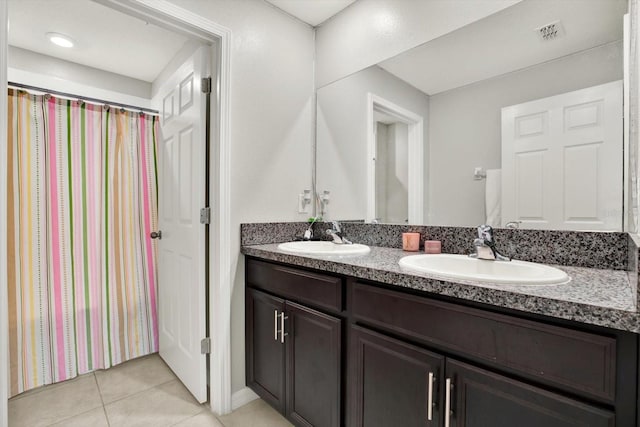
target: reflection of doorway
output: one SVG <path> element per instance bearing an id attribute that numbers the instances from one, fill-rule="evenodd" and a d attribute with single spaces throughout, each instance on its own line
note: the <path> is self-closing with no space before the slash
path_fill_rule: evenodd
<path id="1" fill-rule="evenodd" d="M 376 148 L 374 160 L 375 166 L 375 197 L 376 201 L 375 212 L 375 219 L 380 222 L 387 223 L 406 223 L 408 219 L 408 132 L 408 125 L 390 116 L 374 111 L 376 138 Z"/>
<path id="2" fill-rule="evenodd" d="M 367 102 L 368 125 L 367 138 L 367 221 L 419 224 L 423 223 L 424 202 L 423 191 L 424 186 L 423 129 L 423 117 L 369 92 Z"/>

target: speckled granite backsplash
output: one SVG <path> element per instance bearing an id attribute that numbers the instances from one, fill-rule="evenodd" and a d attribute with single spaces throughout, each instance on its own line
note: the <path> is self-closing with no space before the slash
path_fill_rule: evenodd
<path id="1" fill-rule="evenodd" d="M 636 235 L 628 234 L 628 264 L 627 268 L 629 275 L 629 279 L 631 288 L 633 293 L 637 295 L 638 285 L 640 273 L 638 269 L 640 265 L 640 236 Z M 640 301 L 640 294 L 638 298 Z"/>
<path id="2" fill-rule="evenodd" d="M 305 222 L 282 222 L 280 223 L 247 223 L 241 224 L 241 246 L 286 242 L 294 240 L 303 236 L 304 232 L 310 225 Z"/>
<path id="3" fill-rule="evenodd" d="M 536 230 L 518 230 L 496 229 L 494 235 L 497 247 L 502 253 L 515 259 L 549 264 L 606 269 L 637 271 L 640 241 L 636 243 L 630 235 L 620 232 L 587 232 Z M 372 246 L 402 248 L 402 232 L 421 232 L 421 240 L 441 240 L 443 253 L 466 254 L 473 250 L 473 241 L 477 236 L 476 227 L 411 226 L 405 225 L 373 224 L 356 222 L 342 222 L 343 235 L 354 242 Z M 241 225 L 241 245 L 251 245 L 285 242 L 301 237 L 309 225 L 304 222 L 289 222 L 287 223 L 254 223 Z M 331 226 L 326 223 L 318 223 L 314 225 L 315 235 L 325 237 L 324 231 Z M 637 287 L 638 278 L 636 274 L 635 281 Z"/>

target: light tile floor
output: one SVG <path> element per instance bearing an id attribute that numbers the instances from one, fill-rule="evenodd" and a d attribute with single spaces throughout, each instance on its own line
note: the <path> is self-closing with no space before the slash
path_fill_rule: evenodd
<path id="1" fill-rule="evenodd" d="M 261 400 L 253 401 L 230 414 L 217 418 L 203 405 L 199 405 L 158 355 L 154 354 L 127 362 L 110 369 L 87 374 L 65 382 L 39 388 L 19 395 L 9 401 L 9 427 L 166 427 L 292 427 L 287 420 Z"/>

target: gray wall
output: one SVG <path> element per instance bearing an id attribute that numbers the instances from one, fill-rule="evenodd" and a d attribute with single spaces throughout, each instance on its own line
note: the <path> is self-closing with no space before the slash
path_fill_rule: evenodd
<path id="1" fill-rule="evenodd" d="M 426 207 L 428 224 L 435 225 L 470 226 L 481 224 L 485 221 L 484 202 L 484 180 L 478 181 L 473 180 L 473 170 L 477 165 L 486 169 L 501 168 L 501 108 L 512 105 L 605 83 L 623 78 L 623 65 L 622 43 L 617 42 L 572 55 L 553 61 L 449 91 L 433 95 L 429 99 L 430 114 L 429 135 L 429 197 Z"/>

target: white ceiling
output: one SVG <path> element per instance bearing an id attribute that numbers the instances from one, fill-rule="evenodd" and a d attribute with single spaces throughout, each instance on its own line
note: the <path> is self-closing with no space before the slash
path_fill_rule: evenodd
<path id="1" fill-rule="evenodd" d="M 621 16 L 626 12 L 627 0 L 526 0 L 489 17 L 390 59 L 378 65 L 428 94 L 434 94 L 557 58 L 573 52 L 621 39 Z M 9 41 L 10 45 L 148 82 L 152 82 L 166 65 L 188 40 L 184 36 L 124 14 L 90 0 L 9 0 Z M 314 26 L 323 22 L 356 0 L 266 0 L 275 6 Z M 544 42 L 539 40 L 534 29 L 560 19 L 566 35 L 556 40 Z M 51 44 L 45 37 L 46 32 L 59 32 L 75 38 L 77 46 L 69 50 Z"/>
<path id="2" fill-rule="evenodd" d="M 291 15 L 315 27 L 327 20 L 341 11 L 348 6 L 357 0 L 265 0 Z"/>
<path id="3" fill-rule="evenodd" d="M 493 15 L 378 64 L 379 66 L 424 92 L 431 95 L 524 68 L 603 44 L 622 39 L 622 18 L 627 8 L 627 0 L 564 0 L 560 1 L 538 0 L 525 0 Z M 539 38 L 535 29 L 558 20 L 562 21 L 565 34 L 555 40 L 543 41 Z"/>
<path id="4" fill-rule="evenodd" d="M 187 41 L 186 37 L 124 14 L 90 0 L 9 0 L 9 44 L 13 46 L 141 80 L 151 83 Z M 45 36 L 46 32 L 57 32 L 69 36 L 75 40 L 76 46 L 70 49 L 61 48 L 49 42 Z"/>

